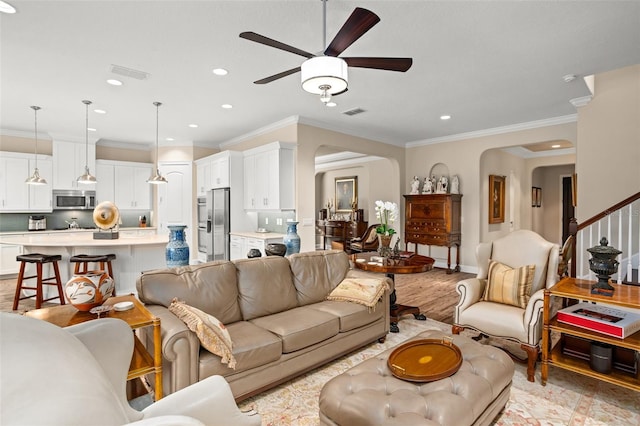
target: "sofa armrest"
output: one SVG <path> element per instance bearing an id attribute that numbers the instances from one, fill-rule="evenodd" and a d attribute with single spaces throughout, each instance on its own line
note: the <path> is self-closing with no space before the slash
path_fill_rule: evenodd
<path id="1" fill-rule="evenodd" d="M 458 323 L 459 314 L 480 300 L 484 292 L 486 284 L 486 279 L 470 278 L 465 280 L 459 281 L 456 285 L 456 291 L 460 296 L 459 301 L 454 310 L 454 323 Z"/>
<path id="2" fill-rule="evenodd" d="M 163 365 L 163 374 L 170 374 L 171 380 L 164 380 L 164 390 L 165 396 L 199 381 L 198 373 L 200 342 L 196 335 L 176 316 L 165 307 L 160 305 L 145 305 L 152 314 L 160 319 L 161 325 Z M 152 329 L 139 329 L 141 339 L 147 348 L 153 348 L 153 340 Z"/>
<path id="3" fill-rule="evenodd" d="M 208 426 L 225 426 L 229 425 L 240 426 L 260 426 L 261 418 L 258 414 L 250 415 L 241 412 L 237 406 L 229 385 L 222 376 L 215 375 L 205 379 L 166 397 L 152 404 L 143 410 L 144 418 L 152 421 L 155 416 L 159 420 L 163 418 L 156 416 L 177 415 L 188 416 L 198 420 Z"/>
<path id="4" fill-rule="evenodd" d="M 129 426 L 206 426 L 205 424 L 196 419 L 189 417 L 185 416 L 173 415 L 164 415 L 166 416 L 153 417 L 133 422 L 126 425 Z"/>

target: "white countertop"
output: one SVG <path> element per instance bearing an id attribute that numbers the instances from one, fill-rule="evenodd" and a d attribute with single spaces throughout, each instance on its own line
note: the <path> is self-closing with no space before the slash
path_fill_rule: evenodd
<path id="1" fill-rule="evenodd" d="M 167 244 L 169 239 L 168 235 L 161 235 L 145 233 L 141 233 L 137 234 L 128 232 L 123 233 L 121 229 L 119 238 L 114 240 L 102 239 L 93 239 L 93 231 L 89 232 L 63 232 L 51 234 L 44 234 L 32 233 L 25 235 L 4 235 L 0 236 L 0 244 L 8 244 L 19 245 L 27 247 L 31 246 L 44 247 L 66 247 L 70 246 L 77 247 L 97 247 L 120 246 L 154 245 Z"/>
<path id="2" fill-rule="evenodd" d="M 45 235 L 49 234 L 70 233 L 92 233 L 98 229 L 96 228 L 89 229 L 63 229 L 55 230 L 51 229 L 34 231 L 30 231 L 26 230 L 22 231 L 16 231 L 0 232 L 0 239 L 4 236 L 21 235 L 27 235 L 25 234 L 34 235 Z M 133 231 L 150 232 L 157 230 L 157 227 L 120 227 L 120 232 L 129 232 Z"/>
<path id="3" fill-rule="evenodd" d="M 263 233 L 265 232 L 247 231 L 233 231 L 228 234 L 234 236 L 238 236 L 248 238 L 252 238 L 265 240 L 274 239 L 281 239 L 286 235 L 279 233 L 271 232 Z"/>

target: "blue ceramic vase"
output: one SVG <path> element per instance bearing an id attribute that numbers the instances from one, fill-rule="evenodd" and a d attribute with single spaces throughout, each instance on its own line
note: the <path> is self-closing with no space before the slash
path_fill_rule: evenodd
<path id="1" fill-rule="evenodd" d="M 185 231 L 186 225 L 173 225 L 168 227 L 170 231 L 169 241 L 166 247 L 166 263 L 169 268 L 180 266 L 185 266 L 189 264 L 189 247 L 185 239 Z"/>
<path id="2" fill-rule="evenodd" d="M 285 256 L 300 252 L 300 238 L 297 232 L 297 224 L 300 223 L 296 221 L 287 222 L 287 232 L 283 239 L 283 242 L 286 246 L 286 252 Z"/>

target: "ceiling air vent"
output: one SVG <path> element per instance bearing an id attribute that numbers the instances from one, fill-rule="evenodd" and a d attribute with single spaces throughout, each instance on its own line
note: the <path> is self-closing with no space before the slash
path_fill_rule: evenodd
<path id="1" fill-rule="evenodd" d="M 111 64 L 111 71 L 112 73 L 132 78 L 140 80 L 145 80 L 149 78 L 150 74 L 145 72 L 117 65 Z"/>
<path id="2" fill-rule="evenodd" d="M 365 110 L 361 108 L 352 108 L 354 109 L 344 111 L 341 113 L 350 116 L 356 115 L 361 113 L 365 112 Z"/>

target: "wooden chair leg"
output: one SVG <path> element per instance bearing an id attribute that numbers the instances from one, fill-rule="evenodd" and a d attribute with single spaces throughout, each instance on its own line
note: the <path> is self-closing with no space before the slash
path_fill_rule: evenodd
<path id="1" fill-rule="evenodd" d="M 521 344 L 521 349 L 527 352 L 527 380 L 530 382 L 535 382 L 535 368 L 539 353 L 539 349 L 538 346 L 532 346 L 525 344 Z"/>
<path id="2" fill-rule="evenodd" d="M 21 291 L 25 268 L 26 264 L 25 262 L 21 262 L 20 270 L 19 273 L 17 281 L 15 294 L 12 308 L 14 311 L 17 310 L 20 298 Z"/>
<path id="3" fill-rule="evenodd" d="M 61 305 L 65 305 L 65 296 L 63 292 L 60 273 L 58 263 L 59 262 L 55 261 L 54 260 L 53 265 L 56 281 L 56 285 Z"/>
<path id="4" fill-rule="evenodd" d="M 40 309 L 42 305 L 43 297 L 43 286 L 42 273 L 43 275 L 42 267 L 42 263 L 38 263 L 36 264 L 37 268 L 37 273 L 36 296 L 36 309 Z"/>

